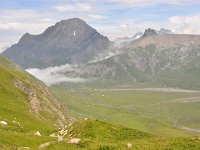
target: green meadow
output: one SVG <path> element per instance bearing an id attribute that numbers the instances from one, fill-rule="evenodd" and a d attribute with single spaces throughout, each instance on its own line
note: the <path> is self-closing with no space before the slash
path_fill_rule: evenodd
<path id="1" fill-rule="evenodd" d="M 69 89 L 64 87 L 60 87 L 56 86 L 52 87 L 52 91 L 60 98 L 67 107 L 71 115 L 77 120 L 82 119 L 86 117 L 90 117 L 98 119 L 116 124 L 122 125 L 131 128 L 138 129 L 142 131 L 147 131 L 159 135 L 172 135 L 179 136 L 191 134 L 198 134 L 200 127 L 200 100 L 200 92 L 170 92 L 156 91 L 134 90 L 137 86 L 137 89 L 146 87 L 150 87 L 149 83 L 146 85 L 139 85 L 135 86 L 131 85 L 130 87 L 115 89 L 114 87 L 104 88 L 100 88 L 85 86 L 84 85 L 78 88 L 73 88 Z M 186 130 L 187 127 L 190 130 Z"/>

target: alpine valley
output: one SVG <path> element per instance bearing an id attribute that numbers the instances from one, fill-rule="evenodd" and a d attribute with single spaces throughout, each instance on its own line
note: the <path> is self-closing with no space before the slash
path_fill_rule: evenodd
<path id="1" fill-rule="evenodd" d="M 0 58 L 0 149 L 4 150 L 19 149 L 48 149 L 59 150 L 94 149 L 99 150 L 148 149 L 195 150 L 200 149 L 200 52 L 200 35 L 176 34 L 170 30 L 162 28 L 158 30 L 149 28 L 142 32 L 137 33 L 131 37 L 122 37 L 112 41 L 87 24 L 85 21 L 78 18 L 71 18 L 73 19 L 63 20 L 48 28 L 42 33 L 38 35 L 32 35 L 27 33 L 22 36 L 18 43 L 13 45 L 3 52 Z"/>

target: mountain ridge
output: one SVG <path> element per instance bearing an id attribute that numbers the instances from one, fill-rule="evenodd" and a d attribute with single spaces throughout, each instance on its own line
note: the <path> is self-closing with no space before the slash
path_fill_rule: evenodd
<path id="1" fill-rule="evenodd" d="M 200 85 L 196 82 L 200 74 L 199 72 L 193 70 L 199 70 L 200 64 L 199 58 L 200 54 L 199 50 L 200 48 L 200 36 L 196 35 L 165 34 L 152 34 L 154 35 L 145 36 L 138 39 L 128 44 L 121 48 L 120 52 L 116 55 L 100 61 L 99 62 L 91 63 L 76 67 L 68 71 L 65 71 L 65 75 L 75 74 L 75 76 L 80 76 L 84 78 L 91 78 L 96 79 L 101 81 L 130 82 L 157 82 L 161 84 L 176 87 L 190 89 L 200 89 Z"/>
<path id="2" fill-rule="evenodd" d="M 24 34 L 18 43 L 9 48 L 2 54 L 7 57 L 24 68 L 43 68 L 51 66 L 61 65 L 69 63 L 75 64 L 84 63 L 96 56 L 99 53 L 106 50 L 109 46 L 111 42 L 110 42 L 108 38 L 102 35 L 90 26 L 86 24 L 86 22 L 82 20 L 77 18 L 72 18 L 74 19 L 63 20 L 48 28 L 42 33 L 38 35 L 32 35 L 28 33 Z"/>

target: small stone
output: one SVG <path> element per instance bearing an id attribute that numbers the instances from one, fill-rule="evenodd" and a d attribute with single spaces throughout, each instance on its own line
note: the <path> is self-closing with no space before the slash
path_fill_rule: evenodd
<path id="1" fill-rule="evenodd" d="M 41 135 L 39 131 L 38 131 L 34 133 L 34 135 L 38 136 L 42 136 Z"/>
<path id="2" fill-rule="evenodd" d="M 51 145 L 49 144 L 51 143 L 47 142 L 42 144 L 38 147 L 41 148 Z"/>
<path id="3" fill-rule="evenodd" d="M 24 149 L 28 150 L 31 148 L 28 147 L 19 147 L 18 150 L 26 150 Z"/>
<path id="4" fill-rule="evenodd" d="M 53 133 L 48 136 L 52 137 L 58 137 Z"/>
<path id="5" fill-rule="evenodd" d="M 64 141 L 63 140 L 63 136 L 58 136 L 58 142 Z"/>
<path id="6" fill-rule="evenodd" d="M 73 138 L 71 139 L 70 139 L 69 143 L 76 144 L 77 144 L 82 140 L 78 138 Z"/>
<path id="7" fill-rule="evenodd" d="M 128 143 L 127 146 L 127 148 L 132 148 L 132 144 L 130 143 Z"/>
<path id="8" fill-rule="evenodd" d="M 8 125 L 6 121 L 0 121 L 0 124 L 4 126 L 7 126 Z"/>

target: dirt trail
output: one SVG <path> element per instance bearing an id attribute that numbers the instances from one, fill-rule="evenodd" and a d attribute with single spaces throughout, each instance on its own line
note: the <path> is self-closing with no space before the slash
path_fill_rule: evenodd
<path id="1" fill-rule="evenodd" d="M 200 102 L 200 97 L 192 97 L 188 98 L 182 98 L 170 100 L 169 102 L 182 103 L 191 103 Z"/>
<path id="2" fill-rule="evenodd" d="M 139 91 L 154 92 L 160 92 L 175 93 L 200 93 L 200 91 L 190 90 L 181 89 L 171 88 L 124 88 L 120 89 L 121 88 L 117 89 L 105 89 L 101 90 L 100 88 L 100 91 Z"/>
<path id="3" fill-rule="evenodd" d="M 186 127 L 184 126 L 182 126 L 181 129 L 191 132 L 197 133 L 200 134 L 200 130 Z"/>

